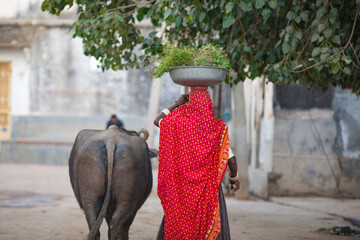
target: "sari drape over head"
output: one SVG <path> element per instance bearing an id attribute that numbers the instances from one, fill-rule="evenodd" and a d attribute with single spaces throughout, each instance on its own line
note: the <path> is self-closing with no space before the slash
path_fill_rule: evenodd
<path id="1" fill-rule="evenodd" d="M 227 126 L 220 120 L 214 117 L 214 111 L 210 96 L 206 87 L 192 88 L 189 97 L 189 102 L 175 110 L 161 120 L 160 129 L 159 165 L 158 184 L 158 195 L 164 210 L 165 218 L 165 239 L 169 240 L 178 239 L 216 239 L 221 229 L 218 193 L 221 181 L 225 172 L 228 160 L 229 142 Z"/>

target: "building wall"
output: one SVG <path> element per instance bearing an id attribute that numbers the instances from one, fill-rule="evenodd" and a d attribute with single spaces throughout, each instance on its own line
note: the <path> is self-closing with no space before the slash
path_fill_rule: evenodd
<path id="1" fill-rule="evenodd" d="M 72 143 L 79 130 L 85 128 L 104 129 L 107 120 L 113 112 L 118 115 L 124 123 L 126 128 L 132 130 L 138 130 L 146 127 L 146 120 L 150 90 L 152 80 L 149 70 L 145 68 L 115 72 L 111 70 L 103 72 L 97 68 L 97 61 L 83 54 L 81 39 L 73 39 L 69 29 L 76 16 L 76 8 L 64 12 L 58 17 L 42 12 L 40 8 L 42 0 L 18 0 L 8 1 L 0 0 L 0 61 L 10 61 L 12 65 L 11 108 L 12 112 L 12 139 L 1 142 L 0 162 L 17 162 L 62 164 L 66 163 Z M 153 31 L 149 25 L 140 25 L 140 29 L 145 32 Z"/>
<path id="2" fill-rule="evenodd" d="M 11 61 L 13 70 L 12 77 L 12 115 L 50 115 L 73 116 L 108 116 L 113 113 L 143 116 L 147 113 L 147 106 L 152 78 L 148 69 L 121 71 L 115 72 L 111 70 L 103 72 L 97 68 L 97 60 L 83 55 L 81 39 L 72 39 L 72 33 L 68 30 L 75 17 L 75 9 L 64 12 L 59 18 L 40 11 L 41 0 L 15 0 L 13 1 L 2 1 L 1 4 L 7 6 L 6 11 L 0 11 L 0 38 L 0 61 Z M 142 31 L 149 31 L 146 26 L 142 26 Z"/>
<path id="3" fill-rule="evenodd" d="M 288 86 L 276 87 L 276 112 L 274 134 L 273 157 L 273 172 L 281 176 L 279 179 L 270 179 L 269 186 L 270 195 L 281 196 L 306 195 L 360 197 L 360 107 L 360 98 L 353 94 L 348 90 L 332 88 L 325 93 L 315 90 L 308 91 L 305 86 L 294 85 Z"/>
<path id="4" fill-rule="evenodd" d="M 39 114 L 46 114 L 92 116 L 107 116 L 112 113 L 133 114 L 141 116 L 146 114 L 147 106 L 147 101 L 149 97 L 151 83 L 151 79 L 148 73 L 143 69 L 139 70 L 121 71 L 115 72 L 111 70 L 103 72 L 96 67 L 97 61 L 83 55 L 81 39 L 72 40 L 67 28 L 52 28 L 38 30 L 32 48 L 33 59 L 32 63 L 31 84 L 30 94 L 31 98 L 31 112 Z"/>
<path id="5" fill-rule="evenodd" d="M 30 78 L 30 64 L 28 56 L 28 49 L 23 50 L 19 49 L 12 50 L 9 49 L 5 50 L 0 50 L 0 61 L 10 62 L 12 63 L 11 86 L 11 111 L 12 115 L 26 115 L 30 113 L 30 98 L 29 94 Z"/>
<path id="6" fill-rule="evenodd" d="M 2 6 L 0 9 L 0 18 L 3 19 L 26 18 L 51 18 L 55 19 L 59 17 L 41 11 L 41 6 L 42 0 L 10 0 L 12 1 L 4 0 L 0 0 L 0 6 Z M 63 12 L 60 16 L 60 18 L 68 18 L 72 16 L 76 13 L 76 9 L 71 9 Z"/>

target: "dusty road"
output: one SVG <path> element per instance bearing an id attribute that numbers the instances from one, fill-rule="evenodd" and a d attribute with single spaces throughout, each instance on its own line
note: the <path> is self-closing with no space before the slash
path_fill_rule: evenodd
<path id="1" fill-rule="evenodd" d="M 84 216 L 77 204 L 69 182 L 67 167 L 63 166 L 30 165 L 0 164 L 0 240 L 33 239 L 40 240 L 44 239 L 79 240 L 84 239 L 88 231 Z M 280 198 L 272 199 L 276 202 L 254 201 L 239 201 L 232 198 L 227 198 L 227 203 L 232 239 L 247 240 L 272 239 L 276 240 L 303 239 L 354 239 L 354 237 L 345 237 L 329 235 L 327 231 L 317 231 L 321 228 L 328 229 L 336 225 L 354 227 L 339 216 L 345 216 L 355 218 L 360 218 L 360 200 L 348 200 L 344 201 L 322 198 Z M 152 194 L 138 213 L 130 230 L 130 239 L 155 239 L 163 215 L 160 202 L 156 195 L 156 181 Z M 104 221 L 101 229 L 102 239 L 107 239 L 107 227 Z M 157 173 L 154 170 L 155 178 Z"/>

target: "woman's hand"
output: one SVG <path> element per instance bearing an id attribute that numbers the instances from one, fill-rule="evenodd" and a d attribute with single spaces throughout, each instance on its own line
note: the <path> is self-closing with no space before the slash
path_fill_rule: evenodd
<path id="1" fill-rule="evenodd" d="M 180 100 L 175 101 L 177 102 L 181 105 L 180 106 L 188 102 L 189 100 L 189 94 L 182 94 L 179 99 Z"/>
<path id="2" fill-rule="evenodd" d="M 230 182 L 231 190 L 234 191 L 234 192 L 239 190 L 240 188 L 240 181 L 239 180 L 231 181 L 230 179 Z"/>
<path id="3" fill-rule="evenodd" d="M 182 94 L 179 99 L 180 100 L 174 101 L 177 103 L 175 103 L 167 109 L 171 112 L 178 107 L 188 102 L 189 100 L 189 95 L 187 94 Z M 157 126 L 159 127 L 159 123 L 161 119 L 165 117 L 166 115 L 165 113 L 161 112 L 155 119 L 153 123 Z"/>
<path id="4" fill-rule="evenodd" d="M 154 123 L 155 126 L 159 127 L 159 124 L 160 120 L 166 116 L 162 111 L 155 119 L 153 123 Z"/>
<path id="5" fill-rule="evenodd" d="M 229 177 L 230 177 L 231 190 L 234 191 L 234 192 L 239 190 L 240 188 L 240 183 L 237 171 L 237 164 L 236 157 L 234 156 L 228 160 L 228 165 L 230 169 Z"/>

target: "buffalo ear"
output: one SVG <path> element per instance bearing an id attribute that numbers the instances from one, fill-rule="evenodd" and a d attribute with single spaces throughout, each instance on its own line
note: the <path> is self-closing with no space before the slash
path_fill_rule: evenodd
<path id="1" fill-rule="evenodd" d="M 158 150 L 154 149 L 149 149 L 149 154 L 150 158 L 154 158 L 158 156 Z"/>

